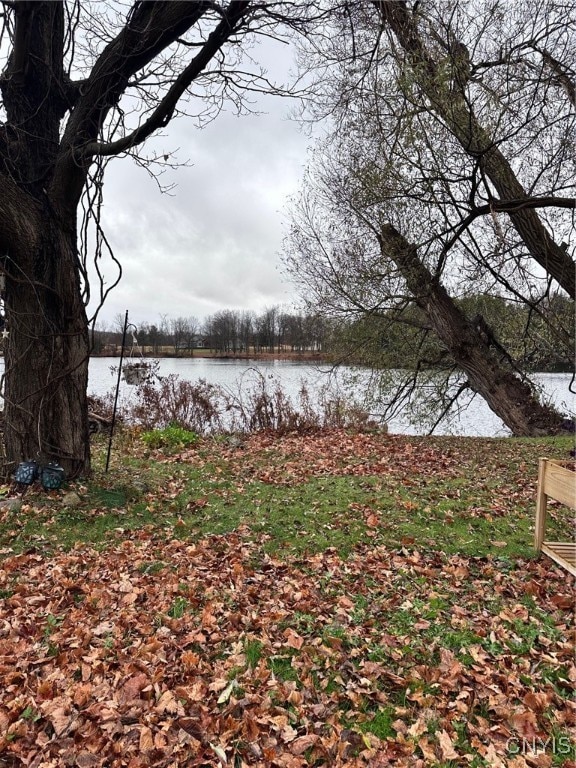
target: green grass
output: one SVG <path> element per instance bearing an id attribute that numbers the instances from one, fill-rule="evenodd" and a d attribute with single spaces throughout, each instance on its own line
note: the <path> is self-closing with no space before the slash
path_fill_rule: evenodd
<path id="1" fill-rule="evenodd" d="M 5 522 L 0 528 L 0 542 L 16 551 L 21 551 L 31 546 L 46 550 L 69 550 L 78 542 L 102 546 L 125 537 L 125 532 L 155 523 L 157 518 L 140 505 L 129 509 L 98 508 L 92 509 L 56 510 L 48 517 L 44 509 L 28 513 L 24 519 Z"/>
<path id="2" fill-rule="evenodd" d="M 393 724 L 397 719 L 396 709 L 393 707 L 387 707 L 378 710 L 372 719 L 360 725 L 360 730 L 365 733 L 372 733 L 380 739 L 384 740 L 388 738 L 394 738 L 396 734 Z"/>
<path id="3" fill-rule="evenodd" d="M 263 645 L 261 641 L 257 640 L 246 640 L 244 644 L 244 653 L 246 657 L 246 662 L 248 667 L 254 669 L 262 657 L 263 653 Z"/>
<path id="4" fill-rule="evenodd" d="M 141 564 L 138 568 L 138 572 L 145 574 L 154 575 L 158 573 L 163 570 L 166 566 L 166 564 L 160 561 L 156 561 L 154 562 Z"/>
<path id="5" fill-rule="evenodd" d="M 147 447 L 154 449 L 166 449 L 173 451 L 191 447 L 197 444 L 200 438 L 198 434 L 174 424 L 172 424 L 162 429 L 150 430 L 142 434 L 142 440 Z"/>
<path id="6" fill-rule="evenodd" d="M 172 537 L 195 539 L 206 535 L 227 533 L 242 525 L 248 526 L 251 535 L 268 553 L 306 554 L 334 547 L 345 557 L 358 543 L 436 550 L 467 556 L 494 556 L 504 568 L 513 568 L 515 557 L 532 557 L 534 506 L 531 500 L 515 492 L 520 478 L 536 480 L 537 456 L 543 454 L 564 456 L 571 445 L 571 438 L 528 440 L 488 440 L 465 438 L 437 438 L 433 443 L 447 453 L 457 448 L 465 458 L 460 469 L 449 474 L 418 473 L 418 453 L 403 477 L 396 474 L 360 475 L 347 473 L 312 475 L 289 484 L 275 485 L 253 477 L 263 467 L 275 469 L 276 458 L 272 447 L 252 456 L 250 465 L 232 464 L 214 440 L 196 446 L 199 457 L 207 456 L 203 466 L 165 462 L 143 454 L 142 443 L 117 446 L 122 453 L 122 464 L 107 475 L 97 469 L 92 480 L 80 490 L 81 505 L 64 508 L 56 498 L 48 500 L 41 492 L 25 497 L 30 505 L 25 514 L 9 512 L 0 524 L 0 546 L 17 552 L 32 546 L 42 550 L 68 550 L 79 541 L 99 546 L 125 536 L 130 531 L 150 525 Z M 549 538 L 567 538 L 571 529 L 571 515 L 561 508 L 550 506 Z M 369 514 L 377 515 L 378 525 L 367 525 Z M 424 445 L 423 438 L 414 438 L 414 446 Z M 366 607 L 357 606 L 357 621 Z M 277 465 L 280 480 L 283 469 Z"/>
<path id="7" fill-rule="evenodd" d="M 92 496 L 96 503 L 100 506 L 111 509 L 123 507 L 128 503 L 128 495 L 124 488 L 105 488 L 95 487 L 93 490 Z M 72 514 L 71 512 L 67 514 Z"/>
<path id="8" fill-rule="evenodd" d="M 174 597 L 174 599 L 167 613 L 170 618 L 178 619 L 183 617 L 185 613 L 188 608 L 189 604 L 187 599 L 181 596 Z"/>
<path id="9" fill-rule="evenodd" d="M 270 656 L 268 660 L 268 664 L 271 671 L 277 679 L 283 682 L 290 681 L 298 682 L 299 679 L 297 671 L 292 665 L 292 656 L 288 655 L 286 656 Z"/>

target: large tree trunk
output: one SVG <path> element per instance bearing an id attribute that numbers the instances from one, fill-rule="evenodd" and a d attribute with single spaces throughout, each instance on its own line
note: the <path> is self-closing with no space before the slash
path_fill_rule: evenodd
<path id="1" fill-rule="evenodd" d="M 0 188 L 3 193 L 0 203 L 0 252 L 4 255 L 1 266 L 6 278 L 5 301 L 8 336 L 5 340 L 4 435 L 9 472 L 22 460 L 56 461 L 63 467 L 69 478 L 90 470 L 87 394 L 88 348 L 87 320 L 82 300 L 76 234 L 76 200 L 68 193 L 69 207 L 55 205 L 48 192 L 59 153 L 61 119 L 69 108 L 66 78 L 63 67 L 64 29 L 64 8 L 62 2 L 21 2 L 14 4 L 15 22 L 13 49 L 0 81 L 7 121 L 0 135 Z"/>
<path id="2" fill-rule="evenodd" d="M 90 467 L 87 407 L 87 382 L 89 347 L 86 316 L 82 301 L 76 247 L 76 230 L 73 220 L 66 228 L 46 211 L 39 221 L 41 229 L 30 243 L 30 250 L 21 249 L 17 262 L 8 259 L 6 263 L 7 277 L 5 300 L 8 334 L 5 343 L 5 443 L 11 470 L 21 460 L 56 461 L 63 467 L 68 478 L 87 473 Z"/>
<path id="3" fill-rule="evenodd" d="M 563 416 L 552 408 L 542 404 L 527 383 L 522 381 L 498 356 L 491 344 L 492 340 L 486 334 L 486 328 L 470 320 L 453 301 L 444 287 L 419 258 L 415 246 L 410 244 L 399 232 L 390 225 L 383 226 L 379 240 L 384 257 L 393 261 L 398 268 L 416 302 L 425 313 L 433 329 L 456 363 L 467 375 L 470 388 L 482 396 L 492 410 L 516 436 L 537 436 L 562 432 Z"/>

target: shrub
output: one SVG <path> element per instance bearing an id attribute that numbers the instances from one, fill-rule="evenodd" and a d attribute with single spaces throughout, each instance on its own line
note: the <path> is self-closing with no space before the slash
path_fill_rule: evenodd
<path id="1" fill-rule="evenodd" d="M 148 381 L 139 387 L 136 394 L 136 403 L 130 407 L 127 418 L 130 422 L 140 425 L 146 429 L 161 429 L 174 425 L 199 434 L 220 431 L 223 394 L 221 388 L 202 379 L 195 383 L 179 379 L 177 375 L 173 374 L 154 381 Z"/>
<path id="2" fill-rule="evenodd" d="M 142 438 L 146 445 L 152 448 L 168 448 L 173 449 L 190 447 L 194 445 L 198 442 L 199 438 L 198 434 L 194 432 L 181 427 L 175 424 L 171 424 L 163 429 L 156 429 L 142 433 Z"/>
<path id="3" fill-rule="evenodd" d="M 319 416 L 314 410 L 310 402 L 306 388 L 303 386 L 300 392 L 299 403 L 300 407 L 294 405 L 277 380 L 271 381 L 255 369 L 249 369 L 243 378 L 235 395 L 229 392 L 227 409 L 230 428 L 238 432 L 252 432 L 266 430 L 282 433 L 293 431 L 307 431 L 320 428 Z M 245 379 L 247 374 L 253 377 L 248 383 Z"/>
<path id="4" fill-rule="evenodd" d="M 254 368 L 246 372 L 256 377 L 249 381 L 242 379 L 236 393 L 205 381 L 192 382 L 181 380 L 175 375 L 144 383 L 136 390 L 136 401 L 124 413 L 125 421 L 141 426 L 148 431 L 146 441 L 150 447 L 156 447 L 187 444 L 181 439 L 184 433 L 199 435 L 227 432 L 252 432 L 266 430 L 282 433 L 311 431 L 326 428 L 347 428 L 360 430 L 380 428 L 364 409 L 324 387 L 313 398 L 306 386 L 302 385 L 294 402 L 284 391 L 277 380 L 271 381 Z"/>
<path id="5" fill-rule="evenodd" d="M 328 428 L 344 428 L 359 431 L 369 431 L 378 430 L 387 433 L 387 426 L 373 419 L 366 409 L 356 403 L 351 402 L 349 398 L 330 392 L 329 388 L 323 388 L 320 393 L 317 407 L 321 415 L 322 426 Z"/>
<path id="6" fill-rule="evenodd" d="M 294 403 L 284 391 L 278 381 L 269 381 L 258 371 L 252 368 L 251 373 L 255 374 L 256 380 L 249 386 L 243 386 L 235 397 L 230 396 L 228 410 L 233 412 L 230 419 L 235 431 L 249 432 L 267 430 L 282 433 L 295 431 L 302 432 L 331 428 L 347 428 L 359 430 L 385 429 L 372 420 L 366 410 L 342 396 L 334 393 L 328 385 L 321 387 L 316 396 L 312 396 L 307 386 L 302 384 Z"/>

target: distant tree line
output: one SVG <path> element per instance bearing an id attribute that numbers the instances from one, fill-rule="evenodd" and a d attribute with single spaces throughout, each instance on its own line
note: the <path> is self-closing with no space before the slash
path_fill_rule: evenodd
<path id="1" fill-rule="evenodd" d="M 288 312 L 276 306 L 259 313 L 243 310 L 221 310 L 201 321 L 193 316 L 171 318 L 164 314 L 157 323 L 141 322 L 133 335 L 130 327 L 126 342 L 126 346 L 135 346 L 134 335 L 138 347 L 153 355 L 164 354 L 184 354 L 205 349 L 224 355 L 272 353 L 277 354 L 285 353 L 324 352 L 328 347 L 328 340 L 333 324 L 316 313 L 302 313 Z M 119 354 L 125 317 L 119 314 L 110 325 L 99 322 L 93 333 L 93 354 Z"/>
<path id="2" fill-rule="evenodd" d="M 164 314 L 157 323 L 142 322 L 134 332 L 135 342 L 129 329 L 126 345 L 152 355 L 173 354 L 192 354 L 196 351 L 209 350 L 221 355 L 307 353 L 321 353 L 333 362 L 364 365 L 382 369 L 427 367 L 432 368 L 450 367 L 453 361 L 430 327 L 418 306 L 413 303 L 406 306 L 399 321 L 398 313 L 381 312 L 355 317 L 325 317 L 318 313 L 290 312 L 276 306 L 259 313 L 243 310 L 222 310 L 201 321 L 192 316 L 171 318 Z M 574 361 L 556 341 L 554 327 L 573 328 L 573 301 L 560 295 L 542 299 L 536 319 L 527 305 L 482 293 L 457 299 L 457 303 L 475 323 L 480 333 L 495 335 L 488 341 L 501 345 L 503 351 L 512 358 L 515 367 L 523 371 L 574 371 Z M 101 322 L 94 332 L 93 354 L 119 354 L 124 320 L 121 314 L 108 327 Z"/>

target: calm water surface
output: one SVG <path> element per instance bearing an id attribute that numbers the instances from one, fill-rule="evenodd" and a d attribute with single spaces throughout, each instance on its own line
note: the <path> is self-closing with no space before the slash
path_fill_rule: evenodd
<path id="1" fill-rule="evenodd" d="M 331 375 L 329 368 L 307 363 L 300 363 L 289 361 L 262 361 L 224 360 L 208 358 L 162 358 L 159 362 L 159 375 L 177 374 L 181 379 L 192 381 L 203 379 L 210 383 L 218 384 L 236 393 L 242 388 L 253 386 L 261 374 L 272 385 L 278 381 L 286 393 L 295 401 L 301 385 L 305 383 L 312 394 L 330 382 L 330 386 L 346 392 L 350 391 L 345 384 L 353 375 L 357 379 L 353 388 L 357 399 L 361 400 L 367 386 L 368 374 L 365 370 L 358 372 L 343 366 L 336 375 Z M 476 397 L 465 412 L 451 421 L 446 420 L 436 428 L 435 433 L 474 436 L 503 436 L 510 433 L 500 420 L 493 414 L 483 400 Z M 565 413 L 574 413 L 576 406 L 575 398 L 568 389 L 571 379 L 571 374 L 535 374 L 533 378 L 553 404 Z M 89 390 L 90 394 L 105 395 L 115 390 L 119 358 L 91 358 L 89 369 Z M 418 428 L 400 416 L 388 421 L 390 433 L 416 434 L 426 433 L 426 429 Z M 135 388 L 121 381 L 120 390 L 121 404 L 129 404 L 135 397 Z"/>

